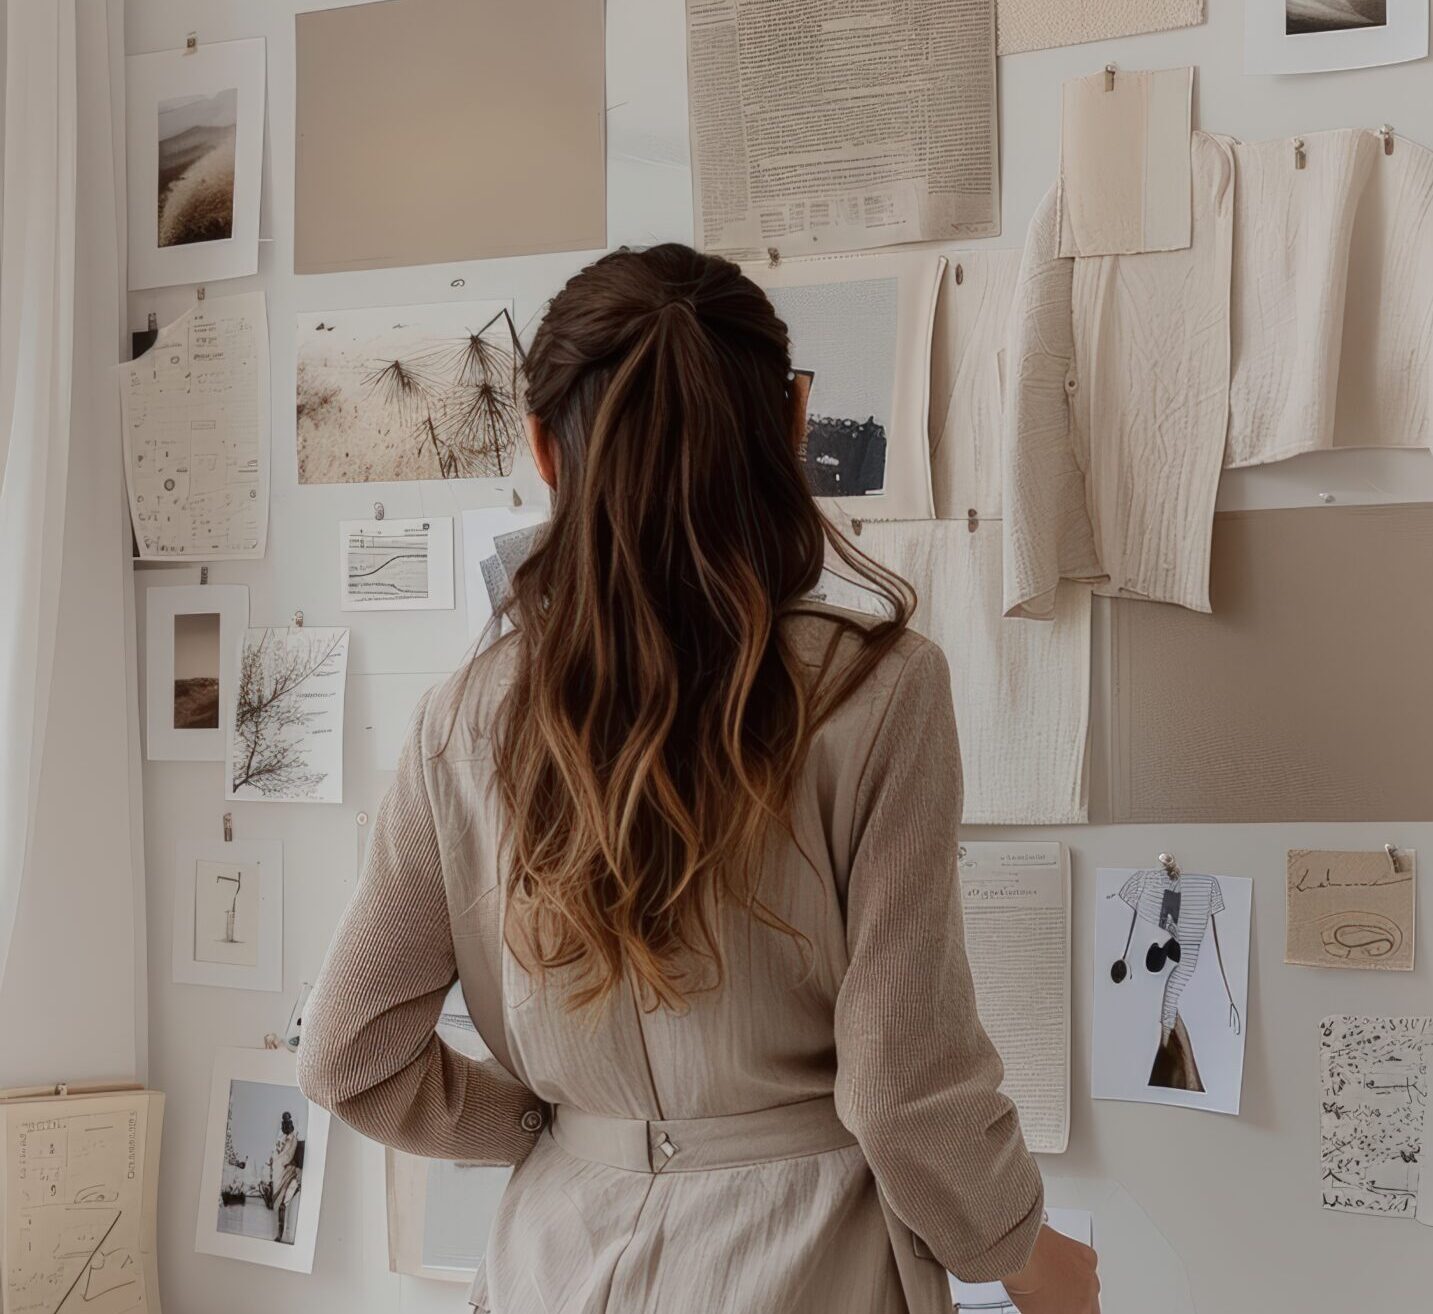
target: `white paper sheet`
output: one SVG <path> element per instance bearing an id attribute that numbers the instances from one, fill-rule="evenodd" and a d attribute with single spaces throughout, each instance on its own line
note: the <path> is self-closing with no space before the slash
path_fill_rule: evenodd
<path id="1" fill-rule="evenodd" d="M 915 241 L 987 236 L 999 233 L 998 121 L 996 109 L 994 0 L 930 0 L 833 8 L 792 0 L 753 4 L 730 0 L 687 0 L 687 52 L 697 244 L 707 250 L 753 254 L 777 247 L 783 255 L 859 250 Z"/>
<path id="2" fill-rule="evenodd" d="M 549 518 L 545 510 L 506 508 L 481 508 L 463 512 L 463 549 L 465 594 L 468 634 L 473 641 L 482 638 L 496 607 L 507 596 L 512 574 L 532 548 L 535 530 Z"/>
<path id="3" fill-rule="evenodd" d="M 156 1314 L 160 1306 L 155 1240 L 159 1147 L 164 1095 L 137 1091 L 0 1105 L 0 1163 L 3 1167 L 3 1197 L 0 1201 L 0 1231 L 4 1244 L 4 1279 L 0 1287 L 0 1304 L 7 1314 Z"/>
<path id="4" fill-rule="evenodd" d="M 258 292 L 207 300 L 161 330 L 154 347 L 140 359 L 121 366 L 119 378 L 127 480 L 132 521 L 141 559 L 253 559 L 263 557 L 267 531 L 269 487 L 269 348 L 264 294 Z"/>
<path id="5" fill-rule="evenodd" d="M 300 484 L 509 478 L 522 444 L 523 404 L 510 301 L 460 301 L 425 305 L 304 312 L 297 317 L 296 417 Z"/>
<path id="6" fill-rule="evenodd" d="M 224 761 L 227 708 L 232 705 L 241 637 L 248 622 L 248 586 L 215 584 L 146 589 L 146 753 L 148 760 Z"/>
<path id="7" fill-rule="evenodd" d="M 1252 880 L 1184 872 L 1175 883 L 1159 868 L 1151 870 L 1100 869 L 1097 879 L 1091 1090 L 1093 1098 L 1167 1104 L 1230 1114 L 1239 1113 L 1248 1014 L 1247 996 Z M 1193 1066 L 1173 1062 L 1181 1043 Z M 1122 960 L 1125 976 L 1116 982 L 1111 969 Z M 1165 1064 L 1187 1075 L 1165 1076 Z M 1180 958 L 1175 962 L 1170 942 L 1178 943 Z"/>
<path id="8" fill-rule="evenodd" d="M 1305 73 L 1368 67 L 1422 59 L 1428 54 L 1429 6 L 1425 0 L 1245 0 L 1245 72 L 1273 74 Z"/>
<path id="9" fill-rule="evenodd" d="M 1192 205 L 1191 150 L 1193 67 L 1152 71 L 1119 69 L 1111 84 L 1106 72 L 1064 82 L 1062 92 L 1059 200 L 1061 228 L 1058 254 L 1063 257 L 1131 254 L 1182 249 L 1190 246 Z"/>
<path id="10" fill-rule="evenodd" d="M 930 357 L 937 296 L 946 260 L 924 252 L 785 260 L 775 269 L 763 262 L 744 266 L 744 272 L 765 291 L 790 332 L 793 367 L 814 373 L 809 399 L 805 463 L 812 490 L 847 515 L 874 520 L 930 518 L 934 513 L 929 451 Z"/>
<path id="11" fill-rule="evenodd" d="M 1001 1283 L 965 1284 L 952 1274 L 950 1281 L 952 1296 L 961 1314 L 978 1310 L 983 1314 L 1019 1314 Z M 1086 1210 L 1050 1208 L 1048 1212 L 1048 1224 L 1052 1229 L 1086 1245 L 1093 1245 L 1093 1215 Z"/>
<path id="12" fill-rule="evenodd" d="M 175 50 L 132 56 L 126 61 L 129 275 L 130 290 L 205 282 L 257 273 L 266 85 L 266 50 L 263 38 L 216 43 L 201 42 L 194 51 Z"/>
<path id="13" fill-rule="evenodd" d="M 276 992 L 283 989 L 283 854 L 280 840 L 216 839 L 205 841 L 179 840 L 175 847 L 172 979 L 177 983 Z M 231 928 L 227 913 L 235 913 Z"/>
<path id="14" fill-rule="evenodd" d="M 961 845 L 960 869 L 966 943 L 981 1021 L 1005 1064 L 1003 1091 L 1016 1104 L 1027 1146 L 1036 1153 L 1063 1153 L 1068 1145 L 1070 1094 L 1070 926 L 1068 853 L 1061 844 L 968 842 Z M 1038 1010 L 1028 1007 L 1032 997 L 1041 1001 Z"/>
<path id="15" fill-rule="evenodd" d="M 1420 1163 L 1430 1086 L 1427 1066 L 1428 1048 L 1433 1039 L 1433 1017 L 1367 1017 L 1336 1015 L 1325 1018 L 1320 1025 L 1321 1137 L 1321 1198 L 1324 1209 L 1401 1218 L 1415 1217 L 1420 1201 Z"/>
<path id="16" fill-rule="evenodd" d="M 453 523 L 447 516 L 417 519 L 391 519 L 341 522 L 339 537 L 339 569 L 341 608 L 347 611 L 411 610 L 452 609 L 454 602 Z"/>
<path id="17" fill-rule="evenodd" d="M 253 801 L 342 802 L 344 705 L 349 636 L 347 628 L 297 627 L 252 628 L 245 631 L 226 762 L 226 799 Z"/>

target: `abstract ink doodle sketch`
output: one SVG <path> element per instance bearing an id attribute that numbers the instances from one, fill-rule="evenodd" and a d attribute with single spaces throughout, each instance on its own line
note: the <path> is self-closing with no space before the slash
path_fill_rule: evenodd
<path id="1" fill-rule="evenodd" d="M 1325 1018 L 1320 1027 L 1321 1128 L 1321 1199 L 1325 1209 L 1397 1217 L 1414 1217 L 1417 1205 L 1425 1112 L 1429 1095 L 1428 1048 L 1433 1039 L 1433 1017 L 1375 1018 L 1338 1015 Z"/>

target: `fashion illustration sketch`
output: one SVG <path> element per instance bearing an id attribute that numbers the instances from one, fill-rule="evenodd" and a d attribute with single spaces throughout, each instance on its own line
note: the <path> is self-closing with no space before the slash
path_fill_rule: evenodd
<path id="1" fill-rule="evenodd" d="M 1162 860 L 1159 867 L 1145 871 L 1101 871 L 1097 960 L 1094 1096 L 1144 1100 L 1237 1112 L 1242 1071 L 1251 888 L 1248 880 L 1182 872 L 1175 862 Z"/>

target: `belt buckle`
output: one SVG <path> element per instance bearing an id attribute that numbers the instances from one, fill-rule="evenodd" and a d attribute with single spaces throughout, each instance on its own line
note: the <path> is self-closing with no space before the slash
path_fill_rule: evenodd
<path id="1" fill-rule="evenodd" d="M 670 1164 L 679 1151 L 679 1147 L 664 1130 L 649 1123 L 649 1167 L 653 1173 L 660 1173 Z"/>

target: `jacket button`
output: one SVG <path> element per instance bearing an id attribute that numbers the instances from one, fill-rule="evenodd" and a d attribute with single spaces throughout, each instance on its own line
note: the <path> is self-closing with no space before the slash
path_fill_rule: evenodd
<path id="1" fill-rule="evenodd" d="M 521 1115 L 520 1124 L 521 1128 L 526 1132 L 533 1134 L 540 1132 L 544 1128 L 545 1121 L 543 1113 L 536 1109 L 529 1109 Z"/>

